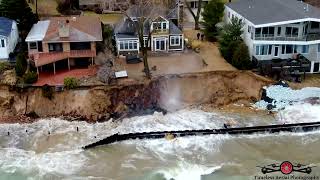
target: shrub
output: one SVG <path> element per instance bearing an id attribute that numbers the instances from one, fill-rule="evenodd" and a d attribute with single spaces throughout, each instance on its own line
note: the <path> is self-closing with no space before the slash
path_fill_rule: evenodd
<path id="1" fill-rule="evenodd" d="M 252 62 L 251 62 L 249 53 L 248 48 L 244 42 L 241 42 L 235 49 L 234 53 L 232 57 L 232 61 L 231 64 L 238 69 L 243 70 L 247 70 L 252 68 Z"/>
<path id="2" fill-rule="evenodd" d="M 38 76 L 36 72 L 34 72 L 30 71 L 23 75 L 23 80 L 25 84 L 31 84 L 35 83 L 38 79 Z"/>
<path id="3" fill-rule="evenodd" d="M 48 85 L 44 85 L 43 87 L 42 85 L 42 96 L 49 99 L 50 100 L 54 99 L 53 98 L 53 94 L 54 92 L 53 88 Z"/>
<path id="4" fill-rule="evenodd" d="M 112 68 L 106 65 L 104 65 L 101 67 L 100 68 L 97 73 L 97 76 L 100 81 L 107 84 L 110 84 L 113 79 L 115 79 L 115 77 L 114 72 Z"/>
<path id="5" fill-rule="evenodd" d="M 15 67 L 16 75 L 21 77 L 22 76 L 23 76 L 27 68 L 27 61 L 25 56 L 24 53 L 19 53 L 16 58 L 16 65 Z"/>
<path id="6" fill-rule="evenodd" d="M 65 88 L 70 89 L 74 89 L 79 86 L 79 84 L 78 79 L 77 79 L 73 77 L 67 77 L 65 78 L 64 79 L 64 84 Z"/>
<path id="7" fill-rule="evenodd" d="M 201 45 L 201 41 L 197 40 L 193 40 L 191 43 L 192 50 L 193 49 L 199 49 Z"/>
<path id="8" fill-rule="evenodd" d="M 9 63 L 7 62 L 0 62 L 0 73 L 2 73 L 6 70 L 12 69 L 11 68 L 11 67 Z"/>

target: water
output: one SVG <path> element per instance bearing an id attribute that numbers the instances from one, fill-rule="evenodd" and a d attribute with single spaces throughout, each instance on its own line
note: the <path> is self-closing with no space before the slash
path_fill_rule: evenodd
<path id="1" fill-rule="evenodd" d="M 320 121 L 320 105 L 300 104 L 286 108 L 274 117 L 260 114 L 233 114 L 209 113 L 198 110 L 183 110 L 165 115 L 158 113 L 151 115 L 129 118 L 117 123 L 109 122 L 90 124 L 83 122 L 68 122 L 57 118 L 41 120 L 32 124 L 4 124 L 0 126 L 0 180 L 63 179 L 100 179 L 107 180 L 111 179 L 122 180 L 168 180 L 173 179 L 177 180 L 246 179 L 254 179 L 254 175 L 262 175 L 261 169 L 256 167 L 286 160 L 304 164 L 311 164 L 319 167 L 314 167 L 311 175 L 320 175 L 320 157 L 318 150 L 320 146 L 320 131 L 309 133 L 285 133 L 268 135 L 264 134 L 245 136 L 216 135 L 197 137 L 187 137 L 170 140 L 161 139 L 157 140 L 133 140 L 95 148 L 84 151 L 81 147 L 102 138 L 118 132 L 122 133 L 148 131 L 195 129 L 210 128 L 221 128 L 223 123 L 232 119 L 238 122 L 242 126 L 283 123 L 284 122 L 297 122 Z M 11 136 L 6 136 L 9 130 Z M 77 126 L 80 132 L 75 131 Z"/>

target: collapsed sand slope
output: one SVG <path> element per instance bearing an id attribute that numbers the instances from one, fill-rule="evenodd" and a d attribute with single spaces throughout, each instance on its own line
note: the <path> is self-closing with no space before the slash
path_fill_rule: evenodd
<path id="1" fill-rule="evenodd" d="M 263 77 L 255 75 L 254 73 L 243 71 L 244 72 L 236 71 L 217 71 L 213 72 L 208 72 L 195 74 L 173 75 L 163 77 L 160 81 L 161 97 L 159 102 L 162 107 L 169 109 L 174 109 L 196 104 L 212 103 L 213 105 L 220 106 L 226 105 L 237 101 L 248 102 L 257 101 L 260 97 L 260 91 L 262 87 L 271 83 L 272 81 Z"/>
<path id="2" fill-rule="evenodd" d="M 216 72 L 208 72 L 193 74 L 170 75 L 155 77 L 151 81 L 143 83 L 136 83 L 128 85 L 106 86 L 79 89 L 61 92 L 56 92 L 52 100 L 43 97 L 41 88 L 28 88 L 20 92 L 14 91 L 10 91 L 7 86 L 0 87 L 0 114 L 11 116 L 32 112 L 34 112 L 42 117 L 47 116 L 68 115 L 77 116 L 81 116 L 89 120 L 94 120 L 103 119 L 110 116 L 110 114 L 121 114 L 129 112 L 137 112 L 149 108 L 154 108 L 161 107 L 169 110 L 176 109 L 189 105 L 208 103 L 212 103 L 217 106 L 229 104 L 239 101 L 251 102 L 260 99 L 260 91 L 262 87 L 273 82 L 250 72 L 232 71 L 218 71 Z"/>

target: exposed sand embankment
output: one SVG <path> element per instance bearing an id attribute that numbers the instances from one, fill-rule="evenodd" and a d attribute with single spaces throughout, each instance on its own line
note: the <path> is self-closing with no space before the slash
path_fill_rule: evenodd
<path id="1" fill-rule="evenodd" d="M 264 86 L 272 83 L 272 81 L 263 77 L 255 75 L 254 73 L 237 71 L 217 71 L 213 72 L 208 72 L 193 74 L 167 75 L 156 77 L 147 82 L 126 84 L 111 86 L 103 86 L 87 88 L 81 88 L 73 90 L 66 90 L 62 92 L 55 92 L 54 97 L 50 100 L 42 95 L 42 88 L 13 89 L 7 86 L 0 86 L 0 114 L 4 117 L 8 117 L 17 116 L 30 113 L 36 114 L 41 117 L 56 116 L 67 115 L 65 116 L 81 117 L 89 121 L 104 120 L 112 116 L 119 116 L 138 113 L 147 109 L 153 109 L 162 108 L 170 111 L 192 105 L 205 104 L 211 104 L 217 107 L 239 102 L 244 103 L 254 102 L 260 98 L 261 88 Z M 16 122 L 20 122 L 18 117 Z"/>

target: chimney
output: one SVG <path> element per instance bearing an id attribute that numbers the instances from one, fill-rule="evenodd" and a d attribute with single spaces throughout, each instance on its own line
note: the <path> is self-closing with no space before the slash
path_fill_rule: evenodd
<path id="1" fill-rule="evenodd" d="M 65 37 L 69 37 L 70 32 L 69 21 L 70 20 L 65 20 L 67 21 L 60 23 L 59 21 L 59 37 L 63 38 Z"/>

